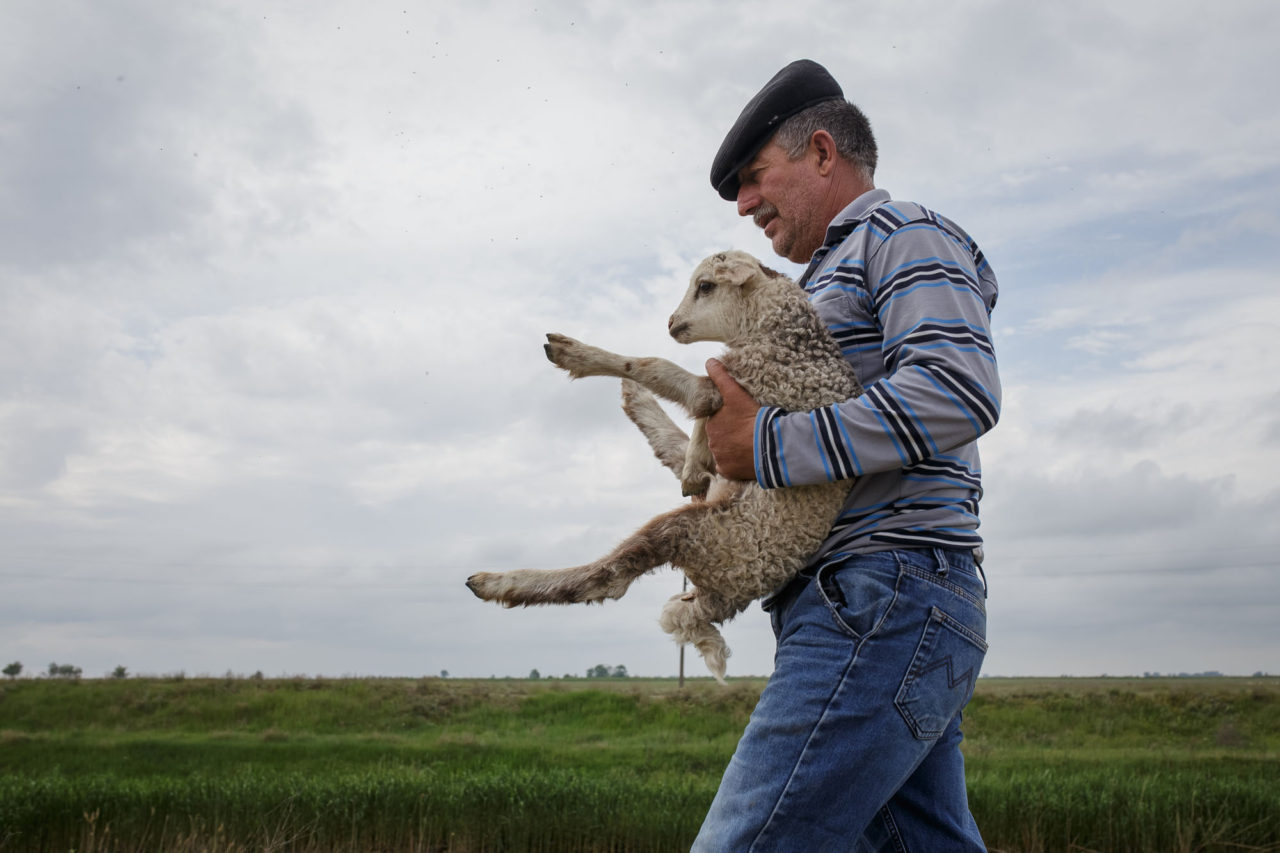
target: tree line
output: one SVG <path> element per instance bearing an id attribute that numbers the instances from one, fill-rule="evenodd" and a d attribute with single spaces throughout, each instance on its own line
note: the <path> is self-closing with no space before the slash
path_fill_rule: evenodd
<path id="1" fill-rule="evenodd" d="M 625 665 L 610 667 L 603 664 L 598 664 L 586 671 L 586 678 L 628 678 L 629 674 Z M 82 668 L 71 665 L 51 662 L 46 673 L 49 678 L 79 679 L 82 675 Z M 7 665 L 0 671 L 11 680 L 20 676 L 24 668 L 21 662 L 16 661 Z M 127 678 L 129 674 L 125 666 L 117 666 L 109 676 L 113 678 Z M 539 679 L 543 677 L 535 667 L 529 674 L 529 679 Z M 441 670 L 441 678 L 449 677 L 449 670 Z M 260 670 L 252 676 L 259 679 L 263 677 Z M 573 674 L 566 674 L 564 678 L 574 678 Z"/>
<path id="2" fill-rule="evenodd" d="M 628 678 L 629 674 L 625 665 L 610 667 L 600 663 L 586 671 L 586 678 Z M 534 680 L 543 678 L 539 670 L 535 668 L 530 671 L 528 678 Z M 563 677 L 567 679 L 576 678 L 574 674 L 566 673 Z M 549 678 L 554 676 L 546 676 Z"/>

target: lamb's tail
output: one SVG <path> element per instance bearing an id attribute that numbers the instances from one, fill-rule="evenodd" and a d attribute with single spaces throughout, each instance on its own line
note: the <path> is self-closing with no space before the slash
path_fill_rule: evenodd
<path id="1" fill-rule="evenodd" d="M 679 643 L 689 643 L 695 646 L 704 659 L 709 670 L 719 683 L 725 684 L 726 664 L 730 651 L 720 632 L 711 621 L 695 591 L 672 597 L 664 606 L 659 622 L 663 630 L 671 635 Z"/>

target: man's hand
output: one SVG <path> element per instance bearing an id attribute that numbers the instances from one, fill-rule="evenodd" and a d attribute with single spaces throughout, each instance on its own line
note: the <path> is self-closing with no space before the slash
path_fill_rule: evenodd
<path id="1" fill-rule="evenodd" d="M 723 365 L 717 359 L 709 359 L 706 363 L 707 374 L 723 398 L 723 406 L 705 422 L 708 444 L 715 461 L 717 472 L 726 478 L 741 480 L 755 480 L 754 431 L 756 416 L 760 406 L 730 375 Z"/>

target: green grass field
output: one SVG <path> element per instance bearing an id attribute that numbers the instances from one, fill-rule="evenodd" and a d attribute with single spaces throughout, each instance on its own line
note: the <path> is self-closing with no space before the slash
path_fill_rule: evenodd
<path id="1" fill-rule="evenodd" d="M 740 679 L 727 688 L 699 680 L 680 689 L 670 680 L 189 679 L 25 680 L 0 685 L 0 851 L 265 850 L 290 851 L 675 851 L 687 849 L 764 682 Z M 971 806 L 993 851 L 1280 851 L 1280 679 L 983 679 L 965 717 Z"/>

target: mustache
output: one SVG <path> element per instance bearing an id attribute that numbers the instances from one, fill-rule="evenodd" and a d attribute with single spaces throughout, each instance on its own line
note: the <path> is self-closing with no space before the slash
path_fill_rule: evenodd
<path id="1" fill-rule="evenodd" d="M 763 228 L 768 221 L 778 215 L 778 211 L 776 207 L 767 202 L 762 202 L 753 213 L 753 222 L 758 228 Z"/>

